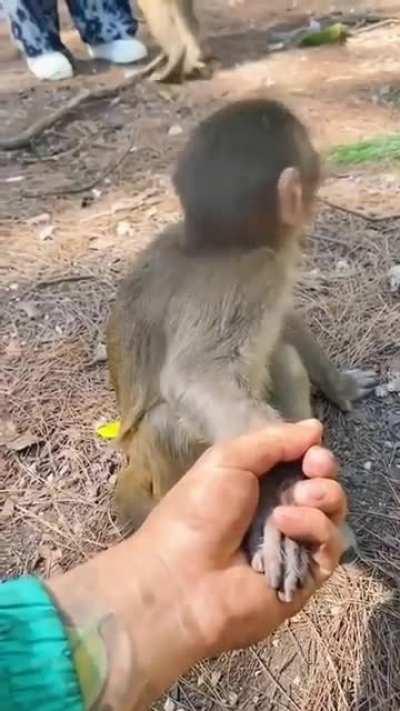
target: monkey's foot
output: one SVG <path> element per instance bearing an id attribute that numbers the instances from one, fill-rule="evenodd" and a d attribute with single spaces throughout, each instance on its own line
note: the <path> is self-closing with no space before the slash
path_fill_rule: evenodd
<path id="1" fill-rule="evenodd" d="M 377 374 L 372 370 L 351 369 L 342 372 L 342 381 L 340 385 L 340 391 L 336 400 L 339 407 L 346 412 L 352 410 L 352 403 L 365 397 L 373 391 L 378 382 Z"/>
<path id="2" fill-rule="evenodd" d="M 144 59 L 147 55 L 147 49 L 144 44 L 135 38 L 113 40 L 115 41 L 95 46 L 87 46 L 89 55 L 94 58 L 104 59 L 116 64 L 124 64 L 133 63 Z"/>
<path id="3" fill-rule="evenodd" d="M 165 65 L 158 70 L 152 73 L 151 80 L 159 82 L 181 82 L 186 78 L 210 78 L 212 71 L 210 65 L 206 62 L 200 49 L 196 46 L 189 49 L 184 46 L 178 50 L 175 48 L 174 53 L 165 57 Z"/>
<path id="4" fill-rule="evenodd" d="M 251 559 L 251 565 L 256 572 L 264 573 L 269 587 L 277 592 L 279 599 L 285 602 L 291 602 L 299 588 L 303 587 L 309 574 L 310 566 L 309 551 L 300 544 L 284 536 L 272 525 L 268 525 L 265 530 L 264 540 Z"/>
<path id="5" fill-rule="evenodd" d="M 27 64 L 31 72 L 40 80 L 52 80 L 56 81 L 71 78 L 73 75 L 73 68 L 71 63 L 63 53 L 58 51 L 51 51 L 35 57 L 26 57 Z"/>

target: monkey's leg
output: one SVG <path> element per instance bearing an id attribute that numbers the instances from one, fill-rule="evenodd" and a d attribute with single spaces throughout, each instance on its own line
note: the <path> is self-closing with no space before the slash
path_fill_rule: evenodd
<path id="1" fill-rule="evenodd" d="M 282 504 L 290 504 L 293 500 L 293 486 L 304 478 L 301 461 L 278 465 L 261 480 L 260 491 L 260 498 L 255 518 L 247 536 L 246 546 L 254 569 L 265 573 L 269 586 L 276 589 L 282 600 L 290 601 L 298 588 L 304 585 L 310 570 L 310 557 L 307 548 L 281 534 L 271 522 L 271 514 L 276 506 Z M 278 347 L 271 364 L 271 371 L 274 405 L 285 420 L 296 421 L 312 417 L 310 397 L 310 381 L 306 370 L 296 350 L 292 345 L 283 343 Z M 344 524 L 343 533 L 349 549 L 356 545 L 355 538 L 349 526 Z"/>
<path id="2" fill-rule="evenodd" d="M 144 417 L 137 430 L 127 432 L 122 438 L 121 445 L 128 458 L 128 466 L 119 473 L 115 493 L 115 501 L 119 519 L 127 530 L 135 529 L 141 525 L 153 507 L 181 477 L 200 455 L 204 447 L 191 442 L 190 438 L 167 404 L 162 403 L 155 407 Z"/>
<path id="3" fill-rule="evenodd" d="M 181 75 L 185 53 L 175 21 L 174 6 L 175 0 L 171 2 L 167 0 L 139 0 L 138 3 L 148 25 L 150 31 L 154 38 L 161 48 L 162 52 L 166 59 L 166 66 L 152 74 L 152 78 L 157 81 L 166 81 Z"/>
<path id="4" fill-rule="evenodd" d="M 370 393 L 378 382 L 374 371 L 352 370 L 340 372 L 328 358 L 315 340 L 298 314 L 292 313 L 287 320 L 284 337 L 286 341 L 294 346 L 302 361 L 308 373 L 311 382 L 321 390 L 325 396 L 339 407 L 342 411 L 351 411 L 353 402 L 364 397 Z"/>
<path id="5" fill-rule="evenodd" d="M 165 67 L 154 73 L 151 77 L 157 81 L 170 81 L 174 79 L 182 79 L 182 76 L 188 76 L 197 72 L 201 73 L 205 66 L 202 60 L 202 52 L 197 38 L 198 26 L 190 0 L 139 0 L 139 4 L 151 32 L 161 48 L 167 60 Z"/>
<path id="6" fill-rule="evenodd" d="M 116 487 L 114 493 L 114 501 L 119 522 L 125 535 L 138 529 L 157 502 L 153 495 L 152 477 L 151 472 L 143 470 L 138 464 L 131 463 L 119 472 Z"/>
<path id="7" fill-rule="evenodd" d="M 285 421 L 290 421 L 294 422 L 312 417 L 311 400 L 311 388 L 309 378 L 306 370 L 297 352 L 294 347 L 286 343 L 282 343 L 276 350 L 271 362 L 272 397 L 274 406 Z"/>
<path id="8" fill-rule="evenodd" d="M 204 79 L 210 76 L 210 69 L 206 64 L 204 52 L 200 45 L 199 38 L 199 23 L 194 11 L 194 4 L 193 0 L 178 0 L 176 21 L 185 49 L 185 54 L 183 66 L 183 74 L 188 77 L 199 73 Z"/>

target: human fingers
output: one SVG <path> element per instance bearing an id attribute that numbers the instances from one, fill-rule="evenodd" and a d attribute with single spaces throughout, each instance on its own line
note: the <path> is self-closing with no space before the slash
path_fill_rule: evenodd
<path id="1" fill-rule="evenodd" d="M 339 563 L 340 559 L 346 548 L 345 538 L 339 527 L 334 524 L 323 512 L 313 508 L 280 506 L 273 511 L 273 519 L 275 524 L 283 534 L 297 541 L 307 544 L 313 551 L 313 559 L 316 563 L 315 580 L 319 584 L 328 578 Z"/>
<path id="2" fill-rule="evenodd" d="M 316 584 L 311 576 L 302 589 L 298 590 L 293 600 L 287 603 L 281 602 L 273 589 L 266 584 L 265 577 L 254 571 L 243 558 L 243 562 L 232 566 L 224 572 L 217 582 L 214 578 L 212 589 L 210 593 L 211 600 L 205 605 L 203 600 L 203 610 L 216 612 L 222 609 L 222 613 L 215 616 L 221 622 L 214 627 L 216 638 L 210 651 L 211 655 L 235 648 L 242 648 L 266 638 L 270 634 L 286 620 L 299 612 L 316 588 Z"/>
<path id="3" fill-rule="evenodd" d="M 322 435 L 322 425 L 315 418 L 294 424 L 284 423 L 274 424 L 242 436 L 234 440 L 213 447 L 198 461 L 198 466 L 210 466 L 216 468 L 232 468 L 250 471 L 259 477 L 263 475 L 280 462 L 287 462 L 301 458 L 309 448 L 320 443 Z"/>
<path id="4" fill-rule="evenodd" d="M 343 489 L 337 481 L 328 479 L 313 479 L 297 482 L 293 488 L 293 499 L 296 506 L 311 507 L 318 509 L 328 516 L 335 524 L 340 524 L 344 521 L 347 511 L 347 503 L 345 494 Z"/>
<path id="5" fill-rule="evenodd" d="M 316 445 L 311 447 L 305 452 L 302 464 L 303 471 L 306 477 L 311 478 L 315 477 L 322 478 L 337 478 L 338 472 L 338 464 L 334 456 L 331 451 L 324 447 L 319 445 Z"/>

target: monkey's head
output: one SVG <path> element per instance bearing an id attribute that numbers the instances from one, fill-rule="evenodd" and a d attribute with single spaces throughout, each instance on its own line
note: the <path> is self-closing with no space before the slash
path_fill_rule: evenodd
<path id="1" fill-rule="evenodd" d="M 190 249 L 208 250 L 233 247 L 247 249 L 268 245 L 275 250 L 300 238 L 311 214 L 315 194 L 320 178 L 320 161 L 304 126 L 289 109 L 277 101 L 264 99 L 251 99 L 234 103 L 218 111 L 199 124 L 180 157 L 174 177 L 174 184 L 185 214 L 185 241 Z"/>

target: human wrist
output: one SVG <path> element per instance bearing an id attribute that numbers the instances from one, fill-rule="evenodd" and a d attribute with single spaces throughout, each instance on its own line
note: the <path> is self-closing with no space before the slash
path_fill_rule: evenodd
<path id="1" fill-rule="evenodd" d="M 87 708 L 99 708 L 98 702 L 107 703 L 117 710 L 126 709 L 137 711 L 147 708 L 177 677 L 203 656 L 202 651 L 185 597 L 177 585 L 174 576 L 154 553 L 149 553 L 146 538 L 138 534 L 132 538 L 99 555 L 66 574 L 49 581 L 48 588 L 55 600 L 73 645 L 78 636 L 86 659 L 90 658 L 92 670 L 89 676 L 86 666 L 83 672 L 79 667 L 83 654 L 75 662 L 81 683 Z M 97 685 L 93 689 L 93 679 Z"/>

